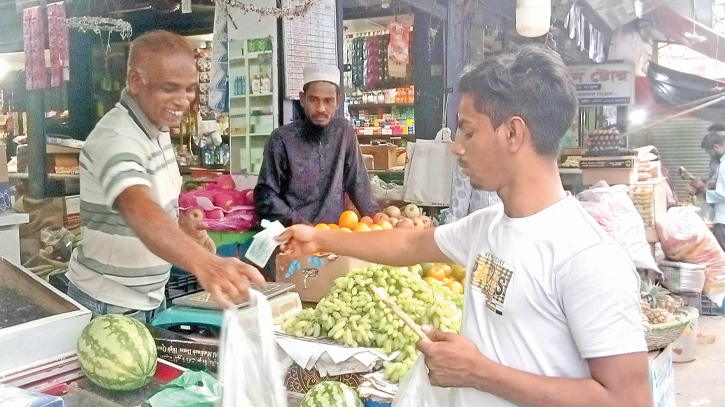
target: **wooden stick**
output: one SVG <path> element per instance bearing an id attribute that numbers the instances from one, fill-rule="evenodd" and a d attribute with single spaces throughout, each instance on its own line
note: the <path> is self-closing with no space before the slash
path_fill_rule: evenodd
<path id="1" fill-rule="evenodd" d="M 419 336 L 419 339 L 428 339 L 427 335 L 425 335 L 419 325 L 417 324 L 401 309 L 397 305 L 387 294 L 382 288 L 378 287 L 370 287 L 374 294 L 387 306 L 392 310 L 394 314 L 400 318 L 409 328 Z"/>

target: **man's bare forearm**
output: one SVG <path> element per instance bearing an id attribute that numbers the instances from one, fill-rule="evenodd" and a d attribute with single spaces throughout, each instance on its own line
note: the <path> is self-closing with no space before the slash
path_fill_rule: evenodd
<path id="1" fill-rule="evenodd" d="M 124 219 L 148 249 L 159 257 L 175 265 L 193 273 L 201 266 L 211 253 L 182 231 L 177 222 L 173 219 L 157 204 L 151 199 L 147 187 L 135 186 L 129 188 L 120 194 L 116 201 L 116 207 L 122 215 Z"/>
<path id="2" fill-rule="evenodd" d="M 640 369 L 621 370 L 622 374 L 630 376 L 625 380 L 617 379 L 610 382 L 609 388 L 593 378 L 585 378 L 579 379 L 543 376 L 522 371 L 499 364 L 488 365 L 481 369 L 473 369 L 470 386 L 482 391 L 490 393 L 510 401 L 518 406 L 529 407 L 651 407 L 652 401 L 645 353 L 625 356 L 632 358 L 640 358 Z"/>

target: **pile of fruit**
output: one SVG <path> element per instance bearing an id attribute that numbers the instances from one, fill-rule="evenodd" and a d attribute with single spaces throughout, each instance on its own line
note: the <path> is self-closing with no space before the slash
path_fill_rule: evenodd
<path id="1" fill-rule="evenodd" d="M 432 263 L 422 263 L 422 276 L 428 284 L 436 284 L 445 286 L 455 293 L 459 294 L 465 292 L 466 270 L 463 266 L 456 264 Z"/>
<path id="2" fill-rule="evenodd" d="M 223 218 L 233 211 L 237 207 L 245 207 L 249 208 L 254 206 L 253 193 L 253 189 L 236 190 L 234 180 L 230 174 L 224 174 L 219 176 L 217 182 L 208 184 L 204 190 L 192 190 L 180 195 L 179 200 L 179 205 L 183 212 L 193 219 L 203 220 L 204 219 L 219 219 Z"/>
<path id="3" fill-rule="evenodd" d="M 282 324 L 282 329 L 289 334 L 297 336 L 329 337 L 348 346 L 378 347 L 382 353 L 400 352 L 394 361 L 384 363 L 386 379 L 396 382 L 403 378 L 420 354 L 415 346 L 418 336 L 378 298 L 370 291 L 371 287 L 379 287 L 385 290 L 389 297 L 419 325 L 429 324 L 445 332 L 460 332 L 463 296 L 440 284 L 428 284 L 420 277 L 421 265 L 409 267 L 396 267 L 371 265 L 365 268 L 352 269 L 346 276 L 335 279 L 335 285 L 328 295 L 319 302 L 316 307 L 303 310 L 297 317 L 289 319 Z"/>
<path id="4" fill-rule="evenodd" d="M 410 229 L 426 229 L 432 227 L 432 223 L 431 218 L 423 214 L 418 206 L 414 204 L 409 204 L 401 209 L 395 206 L 387 207 L 384 212 L 376 213 L 373 217 L 365 216 L 360 219 L 354 211 L 346 211 L 342 213 L 337 224 L 327 224 L 321 223 L 316 225 L 317 228 L 329 230 L 332 229 L 350 232 L 380 230 L 397 228 Z"/>
<path id="5" fill-rule="evenodd" d="M 657 284 L 653 284 L 651 280 L 643 280 L 641 284 L 641 298 L 640 305 L 642 312 L 642 323 L 646 328 L 652 325 L 669 323 L 675 321 L 675 313 L 683 304 L 682 300 L 672 295 L 669 291 Z"/>

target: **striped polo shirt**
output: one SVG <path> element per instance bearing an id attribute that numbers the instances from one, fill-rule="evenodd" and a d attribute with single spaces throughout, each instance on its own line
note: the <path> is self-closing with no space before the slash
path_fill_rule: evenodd
<path id="1" fill-rule="evenodd" d="M 69 266 L 68 277 L 81 290 L 99 301 L 136 310 L 153 310 L 161 304 L 171 265 L 151 252 L 136 235 L 113 205 L 116 199 L 126 188 L 136 185 L 146 185 L 152 189 L 153 199 L 174 219 L 178 219 L 178 199 L 182 182 L 168 131 L 161 131 L 153 125 L 130 94 L 124 88 L 119 103 L 100 120 L 85 142 L 80 157 L 80 187 L 82 231 L 83 239 L 72 255 Z"/>

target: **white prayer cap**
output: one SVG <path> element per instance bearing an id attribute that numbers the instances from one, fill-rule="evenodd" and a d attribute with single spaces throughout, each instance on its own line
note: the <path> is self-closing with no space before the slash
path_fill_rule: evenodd
<path id="1" fill-rule="evenodd" d="M 313 65 L 308 65 L 303 68 L 303 85 L 306 85 L 311 82 L 322 81 L 331 82 L 339 87 L 340 83 L 340 72 L 337 66 L 329 65 L 324 65 L 317 64 Z"/>

